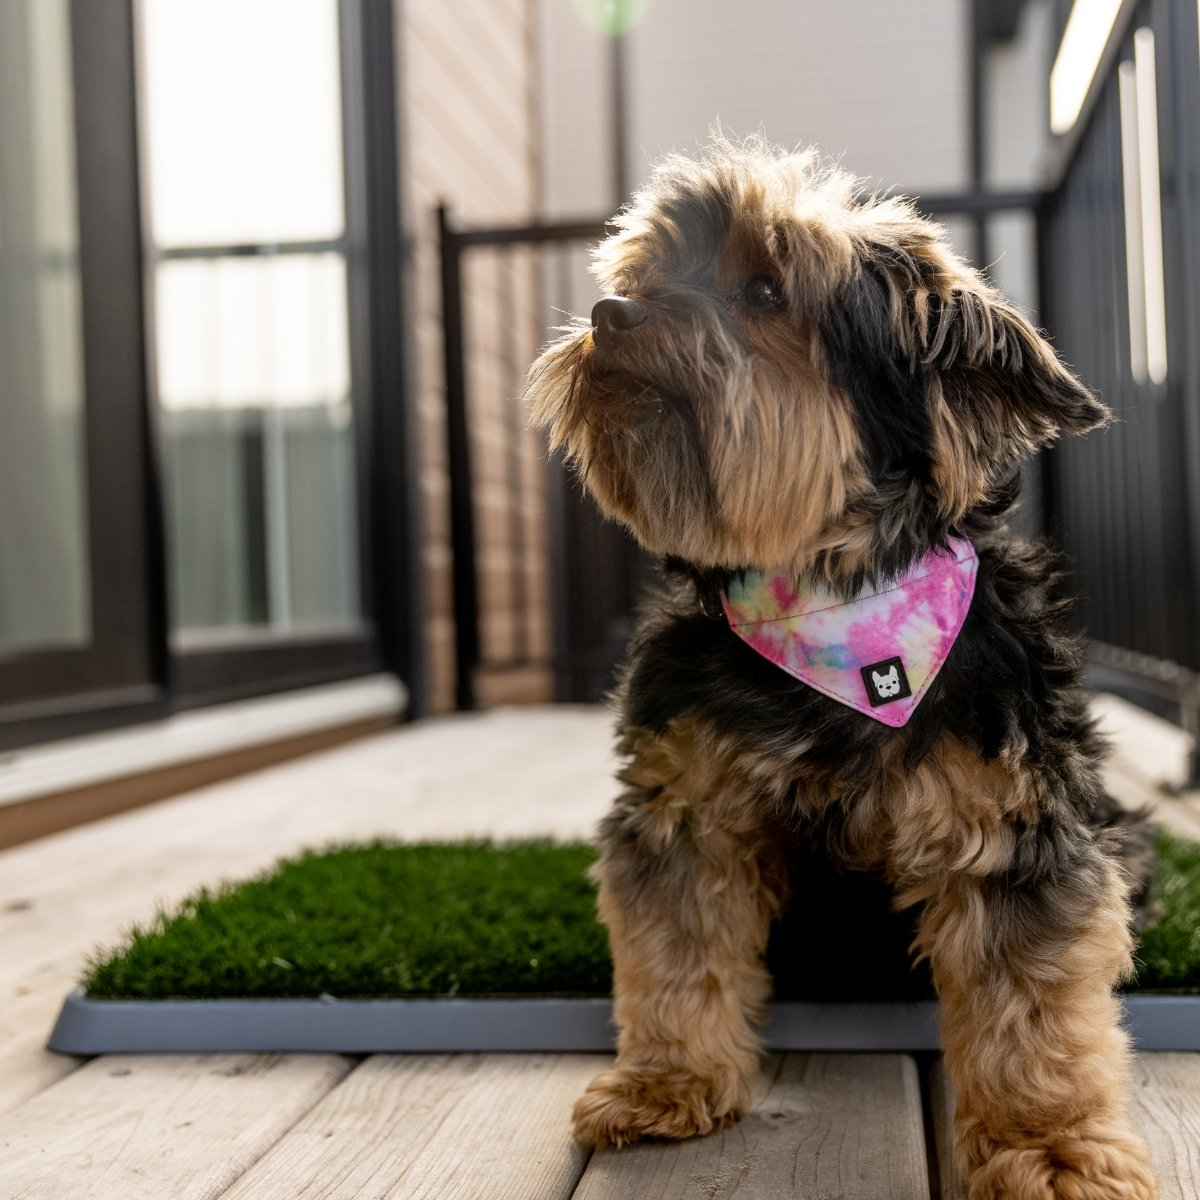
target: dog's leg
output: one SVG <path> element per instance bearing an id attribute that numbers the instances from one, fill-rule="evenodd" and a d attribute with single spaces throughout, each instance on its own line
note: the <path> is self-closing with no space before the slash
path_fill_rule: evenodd
<path id="1" fill-rule="evenodd" d="M 931 957 L 942 1006 L 942 1041 L 957 1100 L 956 1140 L 972 1200 L 1147 1200 L 1156 1193 L 1145 1144 L 1131 1129 L 1122 1111 L 1129 1050 L 1112 987 L 1129 968 L 1131 945 L 1126 881 L 1115 861 L 1087 828 L 1045 816 L 1036 830 L 1003 823 L 975 839 L 973 861 L 960 857 L 929 888 L 919 934 L 920 947 Z M 994 870 L 996 858 L 1007 858 L 1007 869 Z"/>
<path id="2" fill-rule="evenodd" d="M 771 986 L 762 959 L 781 881 L 780 852 L 746 786 L 739 787 L 720 758 L 715 740 L 674 723 L 664 738 L 640 738 L 633 760 L 621 777 L 629 786 L 601 828 L 599 912 L 609 932 L 614 964 L 614 1005 L 620 1036 L 616 1066 L 596 1077 L 574 1109 L 575 1136 L 587 1142 L 620 1144 L 648 1136 L 678 1138 L 707 1133 L 734 1120 L 748 1105 L 760 1047 L 751 1025 Z"/>

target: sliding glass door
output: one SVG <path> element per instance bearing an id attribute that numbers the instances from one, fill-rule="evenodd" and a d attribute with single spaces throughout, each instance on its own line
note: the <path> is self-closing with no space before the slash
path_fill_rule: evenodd
<path id="1" fill-rule="evenodd" d="M 327 0 L 141 0 L 141 50 L 153 323 L 159 417 L 164 449 L 171 633 L 183 697 L 252 689 L 266 675 L 312 673 L 318 663 L 366 661 L 373 635 L 364 605 L 363 545 L 356 430 L 358 409 L 350 358 L 341 4 Z"/>
<path id="2" fill-rule="evenodd" d="M 79 230 L 69 13 L 64 0 L 35 3 L 0 4 L 0 392 L 5 408 L 5 436 L 0 439 L 0 512 L 11 516 L 0 523 L 0 655 L 82 648 L 90 642 L 92 630 L 90 567 L 87 522 L 82 317 L 79 260 Z"/>
<path id="3" fill-rule="evenodd" d="M 366 0 L 0 0 L 0 749 L 208 703 L 388 669 L 408 680 L 415 636 L 404 407 L 391 1 Z"/>
<path id="4" fill-rule="evenodd" d="M 0 746 L 160 710 L 165 664 L 156 649 L 159 610 L 156 604 L 154 512 L 145 409 L 131 23 L 128 6 L 61 0 L 0 0 Z"/>

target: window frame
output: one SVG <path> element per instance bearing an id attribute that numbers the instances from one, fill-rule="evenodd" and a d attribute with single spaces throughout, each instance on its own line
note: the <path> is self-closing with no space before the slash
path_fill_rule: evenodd
<path id="1" fill-rule="evenodd" d="M 167 669 L 158 465 L 147 407 L 143 331 L 140 222 L 131 11 L 128 4 L 71 0 L 71 68 L 77 171 L 83 347 L 85 458 L 92 637 L 86 648 L 20 652 L 0 658 L 0 749 L 159 715 L 167 711 Z"/>
<path id="2" fill-rule="evenodd" d="M 416 473 L 410 424 L 404 262 L 400 209 L 395 66 L 395 24 L 392 0 L 339 0 L 346 228 L 343 240 L 347 271 L 362 623 L 357 630 L 301 635 L 250 635 L 206 644 L 173 645 L 169 622 L 163 464 L 155 382 L 153 308 L 155 258 L 142 219 L 136 5 L 134 0 L 70 0 L 72 70 L 80 203 L 80 247 L 83 303 L 87 490 L 94 642 L 86 649 L 33 652 L 0 658 L 0 750 L 150 719 L 178 710 L 389 671 L 406 681 L 413 713 L 425 710 L 419 618 Z"/>

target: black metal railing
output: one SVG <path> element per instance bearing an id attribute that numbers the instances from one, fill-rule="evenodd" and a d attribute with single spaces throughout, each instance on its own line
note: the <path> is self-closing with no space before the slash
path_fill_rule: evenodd
<path id="1" fill-rule="evenodd" d="M 541 666 L 553 673 L 555 697 L 561 700 L 597 700 L 610 684 L 630 629 L 637 598 L 655 572 L 651 562 L 619 527 L 602 519 L 592 503 L 559 464 L 550 464 L 539 499 L 545 505 L 553 636 L 549 658 L 533 653 L 529 626 L 535 614 L 522 587 L 529 555 L 546 551 L 530 543 L 519 515 L 524 485 L 513 466 L 527 419 L 521 397 L 525 369 L 538 342 L 547 340 L 566 312 L 587 312 L 592 302 L 574 282 L 583 273 L 584 251 L 605 234 L 604 219 L 490 228 L 458 228 L 446 207 L 439 209 L 453 568 L 457 707 L 475 707 L 480 673 Z M 488 646 L 480 616 L 489 598 L 481 595 L 480 474 L 476 451 L 480 443 L 480 399 L 471 395 L 467 371 L 480 335 L 468 327 L 466 271 L 472 254 L 488 250 L 504 255 L 532 249 L 540 252 L 542 279 L 563 304 L 556 321 L 547 314 L 546 325 L 531 342 L 509 317 L 511 305 L 496 303 L 497 320 L 505 322 L 497 385 L 504 391 L 501 458 L 506 463 L 507 517 L 504 560 L 512 577 L 506 593 L 517 625 L 506 654 Z M 920 197 L 920 208 L 933 217 L 970 219 L 981 250 L 990 218 L 1015 211 L 1037 216 L 1044 198 L 1038 192 L 974 192 Z M 500 296 L 511 263 L 500 259 Z"/>
<path id="2" fill-rule="evenodd" d="M 1197 53 L 1197 8 L 1193 0 L 1143 0 L 1122 10 L 1082 119 L 1062 145 L 1059 172 L 1045 202 L 1041 232 L 1043 315 L 1060 351 L 1109 404 L 1117 420 L 1102 434 L 1060 446 L 1052 456 L 1047 518 L 1075 568 L 1081 626 L 1092 640 L 1092 661 L 1126 680 L 1133 690 L 1174 703 L 1182 725 L 1200 735 L 1200 538 L 1200 364 L 1195 345 L 1200 234 L 1200 148 L 1196 141 L 1194 114 L 1200 110 L 1200 57 Z M 1143 119 L 1128 83 L 1139 29 L 1142 59 L 1153 61 L 1155 102 L 1151 128 L 1157 131 L 1161 203 L 1166 365 L 1156 379 L 1146 365 L 1147 307 L 1138 273 L 1145 247 L 1137 243 L 1138 176 L 1131 176 L 1134 119 Z M 1127 73 L 1123 132 L 1120 73 Z"/>
<path id="3" fill-rule="evenodd" d="M 1024 528 L 1058 536 L 1076 570 L 1080 623 L 1092 641 L 1094 662 L 1141 687 L 1142 693 L 1174 704 L 1181 724 L 1200 735 L 1200 519 L 1200 356 L 1195 336 L 1200 310 L 1200 152 L 1192 117 L 1200 108 L 1197 8 L 1193 0 L 1126 0 L 1077 126 L 1057 143 L 1058 162 L 1047 190 L 920 197 L 920 208 L 938 218 L 967 218 L 973 231 L 977 261 L 994 261 L 987 222 L 999 213 L 1026 212 L 1035 224 L 1038 317 L 1063 355 L 1113 408 L 1117 422 L 1103 434 L 1065 444 L 1040 458 L 1028 474 Z M 554 559 L 555 672 L 560 698 L 589 698 L 603 677 L 645 570 L 623 535 L 599 523 L 593 509 L 558 476 L 549 490 L 551 555 Z M 1161 383 L 1135 377 L 1131 357 L 1118 73 L 1139 27 L 1155 34 L 1169 371 Z M 472 230 L 456 230 L 443 210 L 442 236 L 460 706 L 474 703 L 473 676 L 481 661 L 469 415 L 464 366 L 468 343 L 462 312 L 462 263 L 471 247 L 580 246 L 603 235 L 603 221 Z"/>
<path id="4" fill-rule="evenodd" d="M 620 529 L 603 521 L 558 464 L 551 464 L 532 489 L 521 471 L 521 440 L 527 437 L 528 416 L 522 398 L 525 372 L 537 346 L 551 336 L 552 319 L 542 297 L 533 305 L 545 314 L 544 326 L 531 335 L 513 317 L 514 255 L 534 253 L 534 268 L 543 294 L 549 284 L 567 309 L 574 309 L 571 280 L 582 272 L 586 248 L 604 236 L 604 220 L 493 228 L 459 229 L 445 207 L 439 210 L 453 571 L 457 706 L 467 710 L 477 703 L 480 675 L 540 667 L 553 677 L 556 699 L 593 700 L 602 693 L 641 580 L 640 551 Z M 491 608 L 491 597 L 485 594 L 478 529 L 482 516 L 479 447 L 483 397 L 471 396 L 467 368 L 480 333 L 468 327 L 465 276 L 472 257 L 489 250 L 497 256 L 495 320 L 502 328 L 493 383 L 503 394 L 490 397 L 492 424 L 498 411 L 500 443 L 487 447 L 504 480 L 503 522 L 491 521 L 503 552 L 487 574 L 494 584 L 497 564 L 507 575 L 505 602 L 512 615 L 511 635 L 502 649 L 490 644 L 481 614 Z M 527 582 L 541 570 L 549 578 L 551 638 L 535 638 L 533 626 L 539 615 Z M 526 505 L 539 505 L 550 552 L 529 537 Z"/>

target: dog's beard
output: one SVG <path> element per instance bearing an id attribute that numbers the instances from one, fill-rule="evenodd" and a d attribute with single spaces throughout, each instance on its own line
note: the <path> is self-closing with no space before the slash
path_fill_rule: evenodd
<path id="1" fill-rule="evenodd" d="M 833 531 L 859 481 L 853 428 L 843 399 L 826 396 L 806 343 L 790 332 L 770 348 L 775 354 L 751 351 L 721 325 L 661 320 L 662 330 L 638 338 L 638 347 L 598 347 L 589 331 L 576 328 L 546 351 L 530 373 L 534 420 L 548 428 L 552 447 L 562 449 L 606 514 L 625 523 L 648 550 L 706 567 L 785 566 L 806 570 L 823 548 L 838 540 Z"/>
<path id="2" fill-rule="evenodd" d="M 597 348 L 589 332 L 573 331 L 546 351 L 532 369 L 529 393 L 535 422 L 548 428 L 551 448 L 563 451 L 606 514 L 627 524 L 643 544 L 655 554 L 680 554 L 680 544 L 696 540 L 683 531 L 696 531 L 712 523 L 716 507 L 705 451 L 706 431 L 701 427 L 702 411 L 720 410 L 701 395 L 698 379 L 686 369 L 666 370 L 667 365 L 682 365 L 659 347 L 644 349 L 636 356 L 608 353 Z"/>

